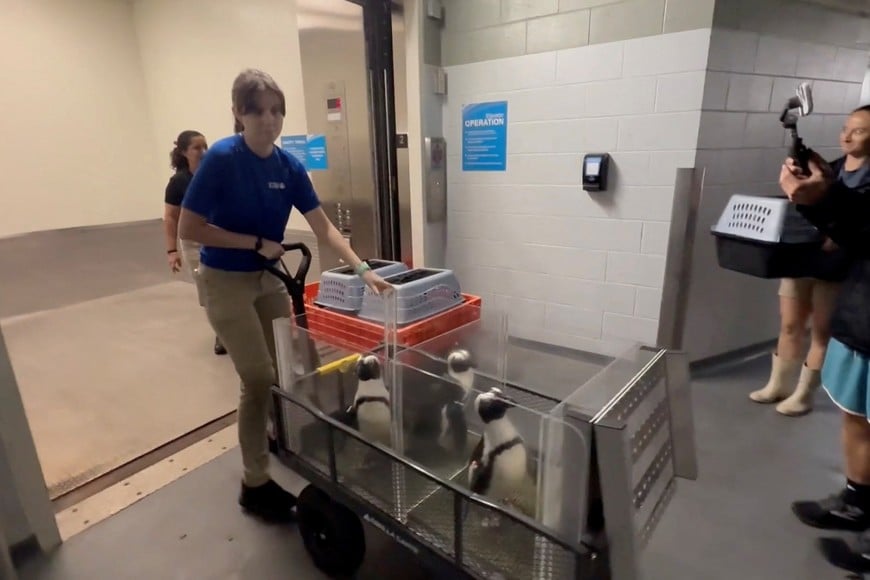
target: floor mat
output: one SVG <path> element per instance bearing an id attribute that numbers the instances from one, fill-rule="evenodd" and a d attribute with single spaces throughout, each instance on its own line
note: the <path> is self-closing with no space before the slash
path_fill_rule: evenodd
<path id="1" fill-rule="evenodd" d="M 194 286 L 183 282 L 172 282 L 65 307 L 2 320 L 2 328 L 52 499 L 237 408 L 238 380 L 228 356 L 213 355 L 214 335 L 198 303 Z"/>

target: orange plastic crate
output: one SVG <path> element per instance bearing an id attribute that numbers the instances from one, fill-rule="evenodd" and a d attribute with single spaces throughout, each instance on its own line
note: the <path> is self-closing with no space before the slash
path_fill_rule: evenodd
<path id="1" fill-rule="evenodd" d="M 383 325 L 323 308 L 314 304 L 320 284 L 315 282 L 306 285 L 305 290 L 306 317 L 310 334 L 315 338 L 346 350 L 369 351 L 383 343 L 385 330 Z M 450 309 L 398 329 L 397 341 L 403 346 L 412 346 L 433 338 L 478 319 L 480 315 L 481 298 L 473 295 L 463 294 L 464 302 Z"/>

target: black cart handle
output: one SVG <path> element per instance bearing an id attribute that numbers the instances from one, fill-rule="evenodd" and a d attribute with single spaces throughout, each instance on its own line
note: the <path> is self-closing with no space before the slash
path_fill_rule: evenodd
<path id="1" fill-rule="evenodd" d="M 291 276 L 288 271 L 282 260 L 279 258 L 278 262 L 281 268 L 271 265 L 266 266 L 265 270 L 276 276 L 284 283 L 291 298 L 295 315 L 300 317 L 302 325 L 307 328 L 307 321 L 305 317 L 304 295 L 305 287 L 305 280 L 310 268 L 312 257 L 311 251 L 304 243 L 298 242 L 281 244 L 285 252 L 299 250 L 303 256 L 296 273 L 295 276 Z"/>
<path id="2" fill-rule="evenodd" d="M 309 248 L 302 242 L 295 242 L 293 243 L 282 243 L 282 246 L 285 252 L 295 251 L 297 250 L 301 252 L 302 258 L 296 272 L 295 279 L 303 283 L 306 279 L 309 271 L 312 259 L 312 254 Z"/>

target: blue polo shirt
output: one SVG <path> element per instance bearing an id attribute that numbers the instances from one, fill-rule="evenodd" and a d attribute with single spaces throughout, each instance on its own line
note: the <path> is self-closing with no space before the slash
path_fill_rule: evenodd
<path id="1" fill-rule="evenodd" d="M 211 146 L 202 160 L 184 196 L 182 207 L 205 217 L 210 224 L 233 232 L 261 237 L 279 243 L 283 241 L 286 227 L 293 207 L 304 214 L 320 206 L 320 202 L 304 167 L 295 157 L 278 147 L 266 158 L 259 157 L 246 145 L 241 134 L 219 140 Z M 232 271 L 258 271 L 270 262 L 253 250 L 210 247 L 204 246 L 201 250 L 201 262 L 209 267 Z"/>

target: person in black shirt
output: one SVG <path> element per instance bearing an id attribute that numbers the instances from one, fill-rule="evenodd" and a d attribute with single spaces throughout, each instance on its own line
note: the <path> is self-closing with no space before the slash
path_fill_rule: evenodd
<path id="1" fill-rule="evenodd" d="M 793 511 L 802 522 L 816 528 L 863 532 L 854 548 L 840 537 L 820 538 L 822 552 L 830 563 L 858 574 L 870 573 L 870 298 L 870 182 L 866 181 L 857 187 L 852 187 L 853 182 L 838 177 L 834 170 L 816 155 L 809 163 L 811 174 L 807 177 L 792 160 L 787 160 L 779 178 L 783 190 L 806 218 L 854 257 L 854 261 L 840 293 L 831 323 L 832 343 L 827 352 L 823 370 L 823 385 L 834 403 L 840 408 L 843 419 L 841 440 L 843 449 L 846 484 L 842 491 L 820 501 L 799 501 L 792 505 Z M 865 110 L 870 114 L 870 105 Z"/>
<path id="2" fill-rule="evenodd" d="M 204 306 L 204 293 L 198 277 L 200 246 L 194 242 L 179 239 L 178 226 L 181 207 L 184 196 L 196 170 L 208 147 L 205 137 L 199 131 L 187 130 L 180 133 L 170 154 L 170 161 L 175 173 L 170 179 L 165 189 L 165 202 L 164 221 L 168 263 L 173 274 L 179 272 L 183 262 L 187 264 L 188 270 L 196 284 L 200 306 Z M 215 354 L 224 355 L 227 351 L 216 336 L 214 347 Z"/>

